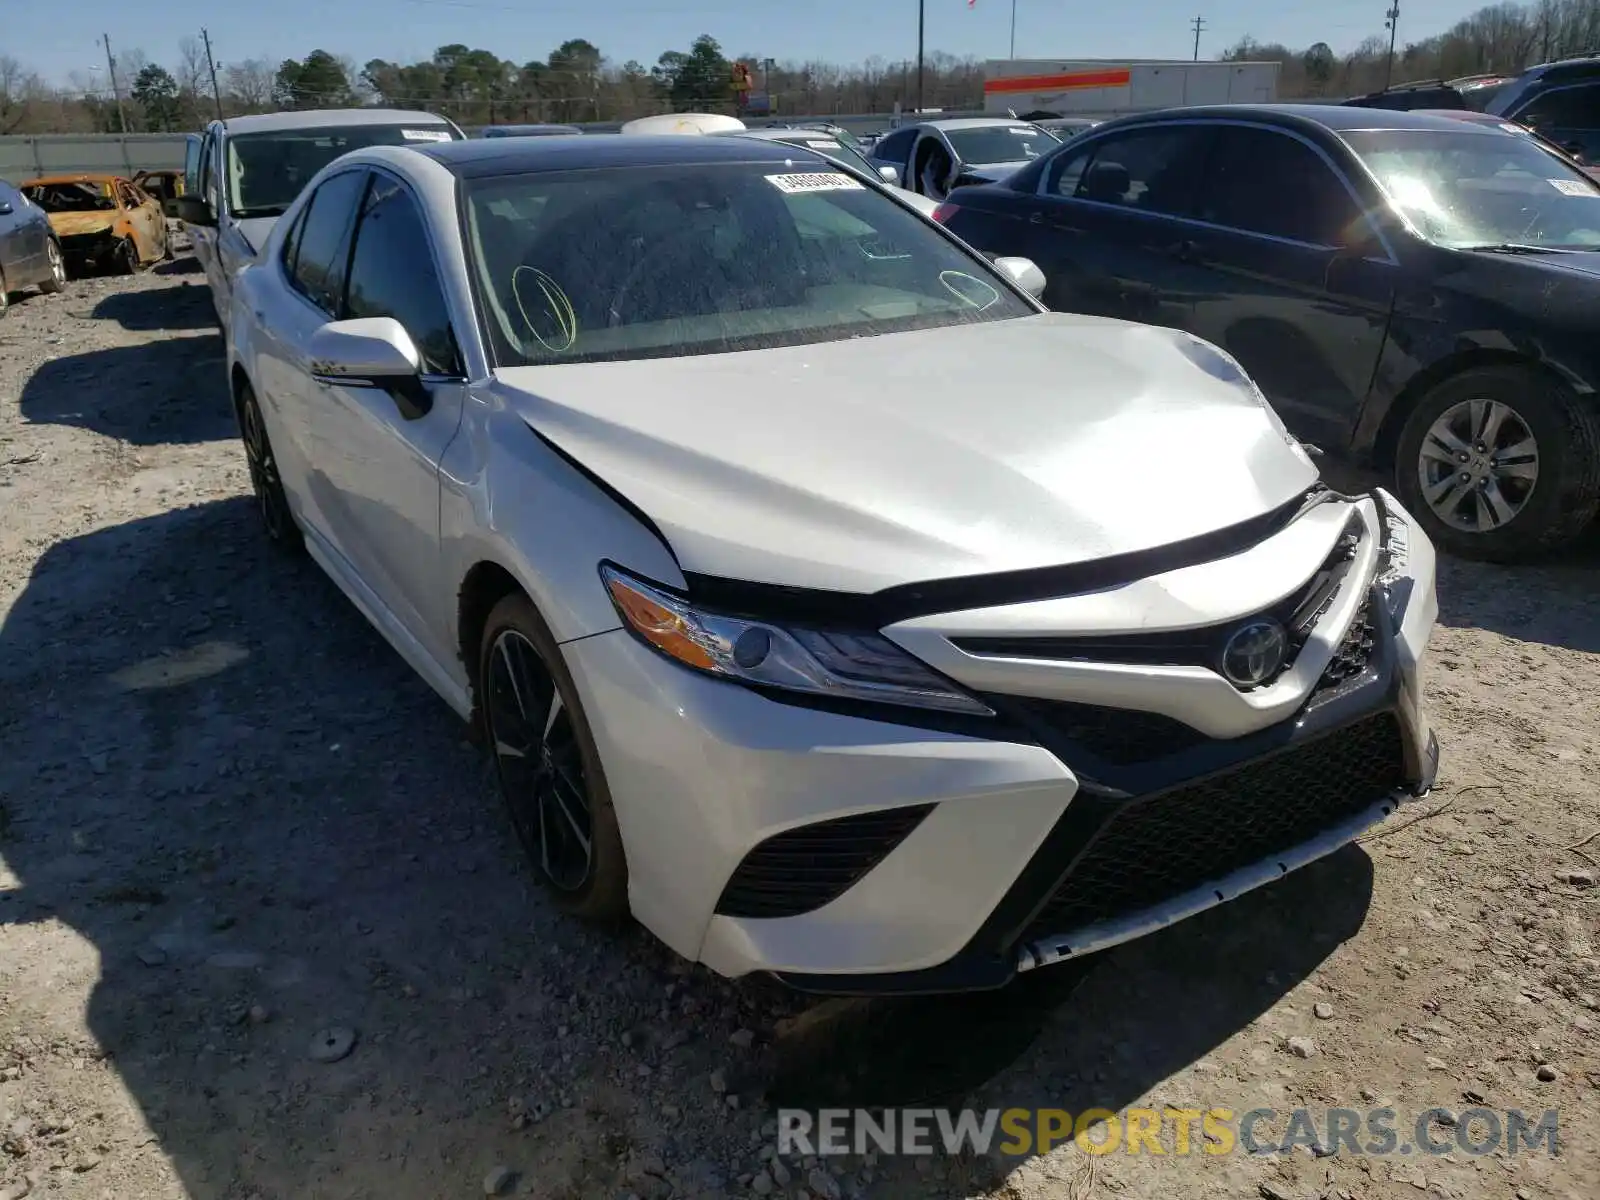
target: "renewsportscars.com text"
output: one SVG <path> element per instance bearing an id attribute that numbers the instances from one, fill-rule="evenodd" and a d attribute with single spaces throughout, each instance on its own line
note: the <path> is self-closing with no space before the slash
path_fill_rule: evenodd
<path id="1" fill-rule="evenodd" d="M 1166 1107 L 1116 1111 L 1094 1107 L 1075 1114 L 1063 1109 L 780 1109 L 777 1117 L 777 1152 L 786 1155 L 904 1154 L 960 1153 L 1022 1155 L 1044 1154 L 1069 1142 L 1087 1154 L 1210 1155 L 1278 1155 L 1303 1147 L 1322 1155 L 1368 1156 L 1521 1153 L 1560 1154 L 1558 1114 L 1553 1108 L 1532 1115 L 1519 1110 L 1431 1108 L 1405 1117 L 1392 1108 L 1252 1109 Z"/>

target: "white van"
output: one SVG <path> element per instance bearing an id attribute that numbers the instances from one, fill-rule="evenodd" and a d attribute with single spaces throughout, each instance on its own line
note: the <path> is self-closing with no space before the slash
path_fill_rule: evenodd
<path id="1" fill-rule="evenodd" d="M 238 117 L 211 122 L 202 135 L 189 135 L 185 168 L 185 194 L 167 203 L 168 214 L 183 221 L 211 288 L 213 302 L 225 330 L 228 324 L 228 302 L 233 276 L 262 247 L 278 216 L 288 208 L 306 182 L 328 163 L 348 151 L 372 146 L 466 139 L 461 129 L 447 118 L 423 112 L 363 108 L 300 111 Z"/>

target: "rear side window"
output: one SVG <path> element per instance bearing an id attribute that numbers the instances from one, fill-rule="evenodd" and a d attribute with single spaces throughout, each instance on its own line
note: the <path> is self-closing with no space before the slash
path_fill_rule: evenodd
<path id="1" fill-rule="evenodd" d="M 1229 228 L 1321 246 L 1342 246 L 1354 243 L 1363 217 L 1340 178 L 1310 146 L 1286 134 L 1255 128 L 1225 126 L 1220 128 L 1201 191 L 1196 215 L 1202 220 Z"/>
<path id="2" fill-rule="evenodd" d="M 299 230 L 293 270 L 290 274 L 291 285 L 310 301 L 333 318 L 340 312 L 349 255 L 350 237 L 360 199 L 369 177 L 365 170 L 351 170 L 333 176 L 318 187 Z"/>
<path id="3" fill-rule="evenodd" d="M 423 219 L 411 194 L 395 180 L 376 172 L 357 228 L 349 275 L 345 315 L 351 318 L 392 317 L 406 329 L 420 353 L 424 373 L 457 376 L 463 374 L 444 294 L 434 265 Z"/>
<path id="4" fill-rule="evenodd" d="M 1600 129 L 1600 85 L 1587 85 L 1552 90 L 1538 97 L 1518 113 L 1517 120 L 1540 130 L 1581 129 L 1585 130 Z"/>
<path id="5" fill-rule="evenodd" d="M 1091 145 L 1062 155 L 1047 177 L 1047 191 L 1066 198 L 1081 199 L 1160 214 L 1179 215 L 1188 213 L 1198 182 L 1210 136 L 1209 126 L 1149 127 L 1102 139 Z"/>

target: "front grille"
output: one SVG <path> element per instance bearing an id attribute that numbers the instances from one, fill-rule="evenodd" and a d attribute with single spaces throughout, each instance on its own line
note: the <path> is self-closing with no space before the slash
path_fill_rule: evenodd
<path id="1" fill-rule="evenodd" d="M 1267 610 L 1219 624 L 1190 629 L 1121 634 L 1019 637 L 1015 636 L 972 636 L 951 638 L 953 644 L 968 653 L 990 656 L 1139 665 L 1200 665 L 1220 673 L 1224 646 L 1235 631 L 1255 620 L 1270 619 L 1282 624 L 1289 638 L 1278 672 L 1288 671 L 1318 622 L 1325 616 L 1348 577 L 1366 527 L 1358 514 L 1352 514 L 1335 546 L 1315 573 L 1295 592 Z M 1270 684 L 1275 676 L 1253 686 Z"/>
<path id="2" fill-rule="evenodd" d="M 1009 697 L 1005 700 L 1074 746 L 1081 748 L 1102 761 L 1117 766 L 1129 766 L 1157 761 L 1191 749 L 1208 740 L 1205 734 L 1182 722 L 1162 714 L 1068 702 Z"/>
<path id="3" fill-rule="evenodd" d="M 716 907 L 716 913 L 732 917 L 757 918 L 792 917 L 816 910 L 837 898 L 873 869 L 921 823 L 935 805 L 923 804 L 869 812 L 806 825 L 772 836 L 749 851 L 729 880 Z"/>
<path id="4" fill-rule="evenodd" d="M 1335 689 L 1364 673 L 1370 663 L 1376 644 L 1376 631 L 1374 627 L 1371 599 L 1363 602 L 1317 683 L 1313 694 Z"/>
<path id="5" fill-rule="evenodd" d="M 1382 712 L 1303 746 L 1295 746 L 1203 781 L 1127 802 L 1105 824 L 1031 925 L 1025 937 L 1067 933 L 1100 921 L 1134 914 L 1306 842 L 1405 786 L 1402 734 L 1393 714 Z"/>

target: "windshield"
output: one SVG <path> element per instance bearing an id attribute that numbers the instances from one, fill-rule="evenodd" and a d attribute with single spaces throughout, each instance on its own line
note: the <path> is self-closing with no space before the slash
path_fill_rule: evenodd
<path id="1" fill-rule="evenodd" d="M 1346 133 L 1345 140 L 1370 168 L 1393 203 L 1422 235 L 1441 245 L 1458 248 L 1512 245 L 1554 249 L 1600 249 L 1600 187 L 1579 169 L 1546 150 L 1530 138 L 1470 131 L 1389 130 Z"/>
<path id="2" fill-rule="evenodd" d="M 378 145 L 405 145 L 458 139 L 452 128 L 441 122 L 420 121 L 391 125 L 370 125 L 266 132 L 231 136 L 227 142 L 227 208 L 237 218 L 280 216 L 298 195 L 302 188 L 320 169 L 346 152 Z"/>
<path id="3" fill-rule="evenodd" d="M 537 173 L 472 180 L 466 190 L 467 244 L 497 358 L 502 365 L 585 362 L 716 353 L 803 344 L 1028 316 L 1037 311 L 1006 285 L 985 262 L 965 252 L 915 214 L 852 177 L 811 162 L 682 165 Z"/>
<path id="4" fill-rule="evenodd" d="M 1030 160 L 1059 144 L 1058 140 L 1039 127 L 1031 125 L 997 125 L 985 127 L 945 130 L 945 135 L 961 162 L 973 165 L 982 165 Z"/>
<path id="5" fill-rule="evenodd" d="M 1506 90 L 1512 79 L 1504 79 L 1486 83 L 1465 85 L 1456 89 L 1469 108 L 1481 112 L 1486 112 L 1493 101 Z"/>
<path id="6" fill-rule="evenodd" d="M 108 211 L 115 211 L 117 206 L 108 183 L 73 183 L 35 185 L 22 188 L 27 198 L 47 213 L 66 213 Z"/>
<path id="7" fill-rule="evenodd" d="M 827 157 L 846 164 L 874 178 L 878 177 L 878 169 L 855 149 L 830 136 L 809 132 L 799 135 L 777 139 L 789 144 L 807 147 Z"/>

